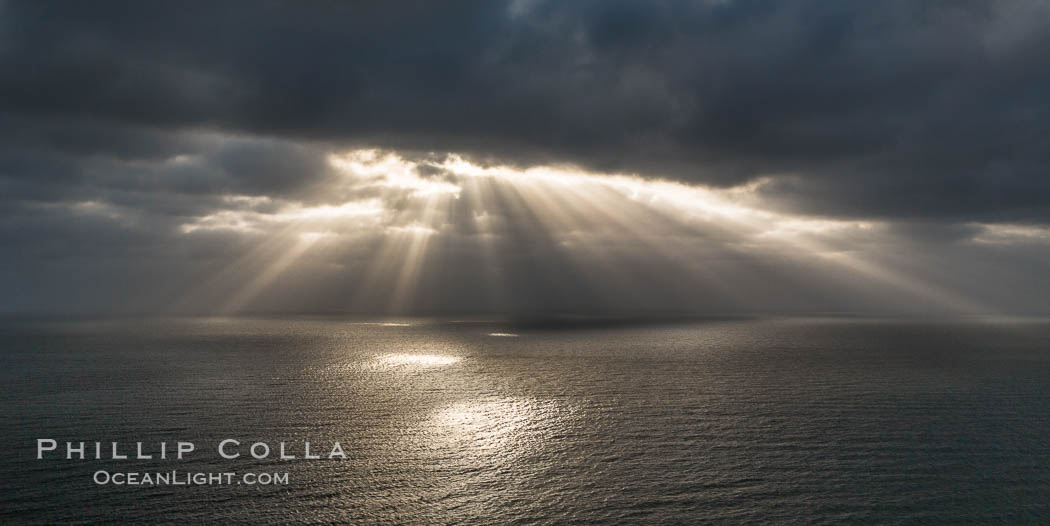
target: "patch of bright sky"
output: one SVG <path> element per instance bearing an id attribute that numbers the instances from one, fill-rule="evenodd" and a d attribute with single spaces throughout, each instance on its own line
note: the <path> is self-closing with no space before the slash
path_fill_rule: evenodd
<path id="1" fill-rule="evenodd" d="M 200 230 L 228 230 L 242 232 L 264 232 L 275 227 L 300 224 L 303 231 L 316 235 L 325 233 L 325 224 L 345 225 L 361 219 L 370 219 L 372 224 L 391 234 L 435 234 L 441 230 L 438 224 L 423 224 L 417 218 L 407 224 L 398 222 L 399 213 L 391 213 L 389 200 L 398 196 L 421 198 L 419 202 L 441 198 L 458 199 L 464 189 L 463 178 L 489 178 L 497 182 L 533 184 L 544 192 L 559 192 L 559 188 L 587 192 L 588 186 L 597 185 L 635 202 L 670 214 L 684 225 L 695 223 L 731 225 L 742 235 L 756 240 L 802 242 L 811 237 L 842 236 L 875 230 L 885 225 L 877 221 L 841 220 L 800 216 L 762 208 L 756 193 L 768 180 L 763 178 L 732 188 L 712 188 L 632 175 L 594 173 L 567 166 L 541 166 L 524 169 L 499 165 L 481 166 L 452 153 L 438 163 L 425 163 L 440 176 L 420 176 L 421 163 L 406 159 L 393 152 L 371 149 L 364 149 L 329 155 L 328 162 L 345 176 L 334 184 L 353 189 L 376 187 L 393 193 L 384 197 L 350 201 L 342 204 L 309 205 L 293 202 L 274 208 L 273 212 L 261 211 L 277 204 L 268 196 L 227 195 L 222 200 L 229 208 L 218 210 L 182 225 L 181 231 L 188 234 Z M 1050 242 L 1050 229 L 1018 225 L 982 225 L 982 232 L 972 240 L 978 243 Z M 88 202 L 74 204 L 74 209 L 82 213 L 111 213 L 103 204 Z M 490 210 L 475 210 L 475 217 L 487 220 Z"/>

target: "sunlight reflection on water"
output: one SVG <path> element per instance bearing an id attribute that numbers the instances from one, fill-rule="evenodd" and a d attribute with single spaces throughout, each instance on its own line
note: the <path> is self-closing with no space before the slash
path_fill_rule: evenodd
<path id="1" fill-rule="evenodd" d="M 418 354 L 397 353 L 382 355 L 378 360 L 378 364 L 382 366 L 394 367 L 401 366 L 430 367 L 437 367 L 451 365 L 458 362 L 462 359 L 457 356 L 434 354 Z"/>
<path id="2" fill-rule="evenodd" d="M 451 446 L 464 447 L 475 450 L 498 452 L 521 438 L 521 434 L 537 417 L 537 408 L 534 401 L 521 399 L 493 399 L 458 402 L 435 412 L 429 423 L 429 435 L 436 446 Z"/>

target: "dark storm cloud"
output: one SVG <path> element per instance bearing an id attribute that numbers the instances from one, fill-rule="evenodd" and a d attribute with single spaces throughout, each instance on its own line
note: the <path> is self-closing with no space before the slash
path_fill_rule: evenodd
<path id="1" fill-rule="evenodd" d="M 1043 222 L 1049 219 L 1050 109 L 1050 10 L 1039 2 L 778 2 L 715 0 L 690 2 L 392 2 L 388 3 L 172 2 L 5 2 L 0 49 L 0 105 L 7 123 L 2 178 L 76 178 L 78 156 L 155 157 L 195 151 L 193 132 L 260 135 L 332 145 L 373 145 L 421 151 L 460 151 L 477 159 L 522 164 L 568 162 L 592 168 L 726 185 L 765 175 L 791 175 L 768 188 L 783 206 L 830 216 L 932 217 Z M 258 193 L 296 191 L 311 161 L 292 151 L 287 162 L 274 155 L 264 161 L 227 151 L 215 166 L 257 173 Z M 45 192 L 28 184 L 4 184 L 28 195 Z M 201 191 L 212 187 L 199 181 L 186 184 Z"/>
<path id="2" fill-rule="evenodd" d="M 208 311 L 262 274 L 306 233 L 322 236 L 305 257 L 243 306 L 276 310 L 367 310 L 386 305 L 397 284 L 369 277 L 376 266 L 397 278 L 406 253 L 383 260 L 384 249 L 413 238 L 412 228 L 430 231 L 412 308 L 426 311 L 655 309 L 674 310 L 901 308 L 908 289 L 962 290 L 1005 310 L 1041 312 L 1047 309 L 1044 272 L 1050 204 L 1050 8 L 1042 2 L 773 2 L 742 0 L 561 2 L 522 0 L 510 2 L 0 2 L 0 283 L 3 311 L 164 311 L 189 289 L 201 295 L 187 312 Z M 456 152 L 478 166 L 571 165 L 723 187 L 756 182 L 745 203 L 767 214 L 704 222 L 705 210 L 687 210 L 663 196 L 635 200 L 596 177 L 571 189 L 523 177 L 467 177 L 448 167 Z M 329 156 L 359 148 L 382 148 L 410 170 L 394 177 L 332 165 Z M 303 212 L 346 214 L 312 232 L 295 214 Z M 437 218 L 426 218 L 431 189 L 440 196 Z M 810 221 L 804 234 L 792 233 L 795 220 Z"/>

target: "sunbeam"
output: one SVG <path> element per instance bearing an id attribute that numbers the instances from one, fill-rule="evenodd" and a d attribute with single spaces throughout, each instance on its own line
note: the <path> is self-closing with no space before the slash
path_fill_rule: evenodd
<path id="1" fill-rule="evenodd" d="M 574 168 L 553 166 L 522 169 L 495 165 L 481 166 L 454 154 L 414 161 L 390 151 L 360 150 L 330 155 L 328 161 L 340 176 L 330 181 L 322 196 L 352 196 L 345 202 L 262 203 L 257 197 L 231 196 L 225 200 L 230 206 L 183 224 L 183 236 L 225 231 L 261 239 L 252 250 L 216 274 L 200 295 L 227 289 L 227 298 L 218 304 L 222 313 L 242 310 L 296 267 L 327 257 L 333 262 L 326 274 L 345 269 L 344 281 L 353 283 L 341 308 L 408 314 L 421 308 L 421 295 L 471 293 L 483 299 L 482 309 L 497 311 L 553 302 L 567 307 L 597 300 L 630 309 L 658 308 L 666 303 L 687 307 L 701 301 L 723 308 L 744 308 L 757 303 L 754 272 L 766 272 L 770 290 L 788 298 L 795 289 L 846 288 L 881 301 L 889 295 L 952 312 L 984 312 L 989 307 L 891 263 L 864 245 L 865 236 L 879 235 L 886 227 L 875 221 L 834 220 L 801 216 L 759 206 L 763 179 L 742 186 L 720 189 L 627 175 L 591 173 Z M 531 288 L 510 283 L 511 268 L 517 279 L 530 274 L 553 284 Z M 329 248 L 313 257 L 311 247 L 322 243 Z M 658 303 L 648 299 L 653 290 L 665 291 Z M 443 268 L 447 261 L 458 261 L 459 268 Z M 460 275 L 458 282 L 445 282 L 443 277 Z"/>

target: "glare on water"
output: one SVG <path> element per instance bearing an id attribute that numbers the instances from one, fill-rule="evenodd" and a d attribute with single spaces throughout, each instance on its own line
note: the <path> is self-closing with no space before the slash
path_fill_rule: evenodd
<path id="1" fill-rule="evenodd" d="M 436 411 L 429 423 L 432 438 L 445 445 L 452 443 L 480 450 L 497 450 L 506 446 L 525 429 L 535 417 L 535 404 L 527 400 L 515 399 L 494 399 L 459 402 Z"/>
<path id="2" fill-rule="evenodd" d="M 428 367 L 436 367 L 450 365 L 454 364 L 460 361 L 460 357 L 448 355 L 432 354 L 418 354 L 396 353 L 394 354 L 387 354 L 380 357 L 378 363 L 385 366 L 405 366 Z"/>

